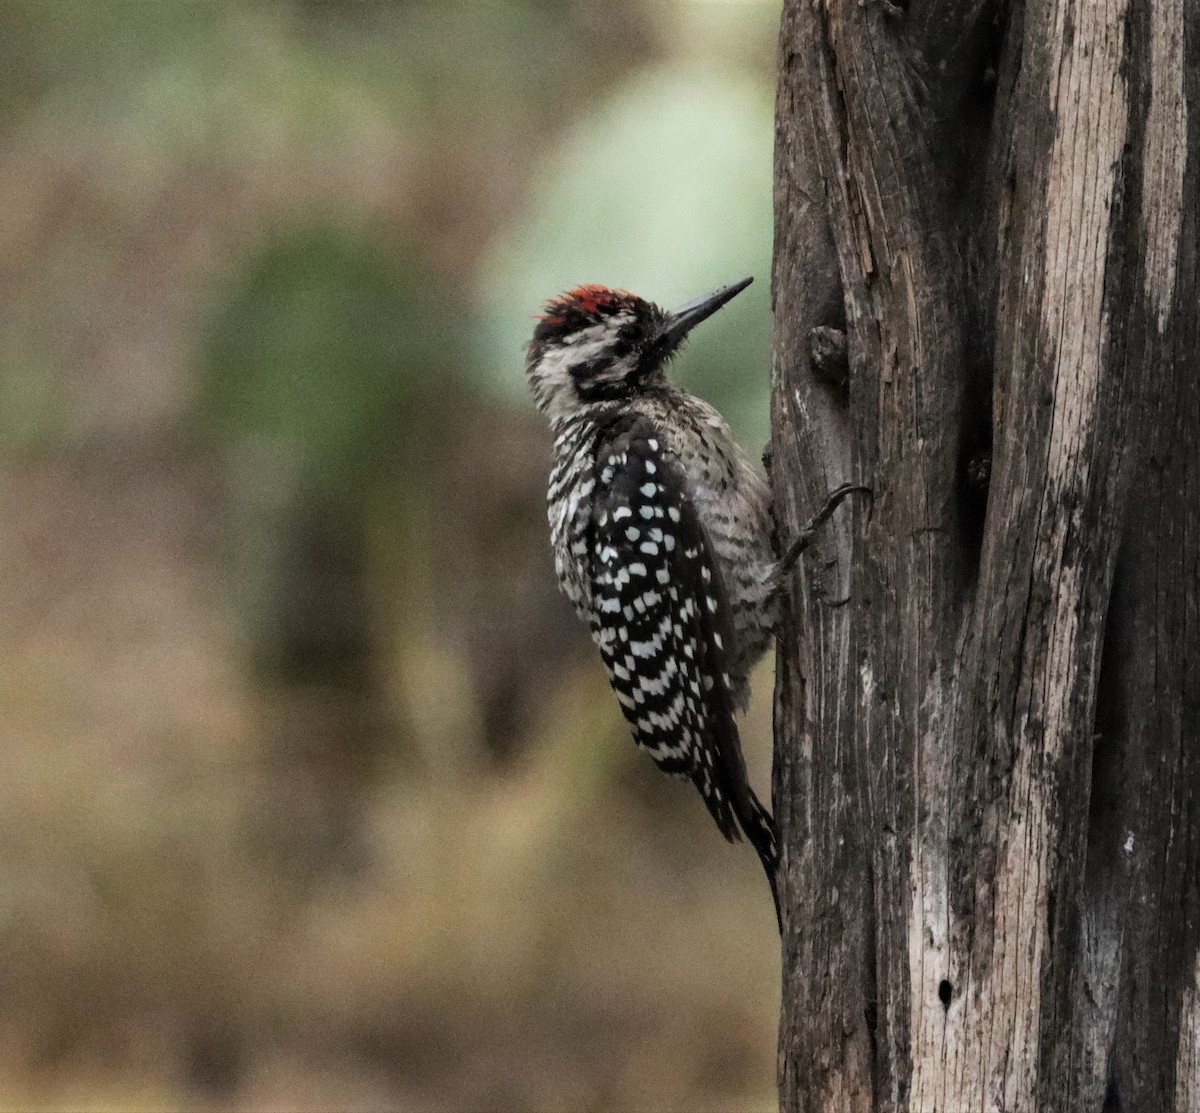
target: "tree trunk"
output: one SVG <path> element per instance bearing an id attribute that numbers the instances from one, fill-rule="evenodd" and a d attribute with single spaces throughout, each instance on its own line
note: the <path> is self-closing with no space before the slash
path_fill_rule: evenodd
<path id="1" fill-rule="evenodd" d="M 880 0 L 785 0 L 777 107 L 773 479 L 785 539 L 841 481 L 871 485 L 874 503 L 846 502 L 798 569 L 778 653 L 776 799 L 783 838 L 784 960 L 780 1085 L 784 1110 L 1200 1111 L 1200 286 L 1200 3 L 1194 0 L 911 1 L 902 9 Z M 814 327 L 846 330 L 849 381 L 812 361 Z"/>

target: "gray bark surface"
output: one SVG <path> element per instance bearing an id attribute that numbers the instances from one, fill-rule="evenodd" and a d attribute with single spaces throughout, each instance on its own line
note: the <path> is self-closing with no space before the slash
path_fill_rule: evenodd
<path id="1" fill-rule="evenodd" d="M 775 801 L 783 837 L 784 969 L 780 1057 L 784 1110 L 1200 1111 L 1200 285 L 1200 5 L 1193 0 L 1031 0 L 1027 4 L 785 0 L 777 111 L 772 480 L 784 538 L 801 527 L 827 491 L 851 479 L 873 487 L 874 502 L 848 501 L 798 567 L 778 650 Z M 848 383 L 811 363 L 826 328 L 846 329 Z"/>

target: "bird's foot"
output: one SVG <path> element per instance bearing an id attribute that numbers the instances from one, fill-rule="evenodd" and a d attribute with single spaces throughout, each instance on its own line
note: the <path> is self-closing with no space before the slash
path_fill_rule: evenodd
<path id="1" fill-rule="evenodd" d="M 808 546 L 817 532 L 831 516 L 844 499 L 854 492 L 864 494 L 869 498 L 873 497 L 872 489 L 864 485 L 851 483 L 841 485 L 828 495 L 823 505 L 789 545 L 778 566 L 778 574 L 781 578 L 789 573 Z"/>

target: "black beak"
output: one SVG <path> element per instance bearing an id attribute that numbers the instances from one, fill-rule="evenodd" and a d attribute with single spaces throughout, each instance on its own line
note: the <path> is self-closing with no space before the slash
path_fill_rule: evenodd
<path id="1" fill-rule="evenodd" d="M 740 281 L 724 287 L 688 303 L 668 315 L 659 334 L 659 342 L 672 349 L 678 345 L 693 328 L 713 314 L 754 281 L 751 276 Z"/>

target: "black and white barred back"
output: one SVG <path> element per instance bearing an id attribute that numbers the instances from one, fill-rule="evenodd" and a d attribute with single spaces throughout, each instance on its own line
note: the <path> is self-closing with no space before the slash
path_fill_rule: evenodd
<path id="1" fill-rule="evenodd" d="M 748 672 L 769 644 L 778 614 L 770 500 L 764 476 L 740 453 L 725 422 L 711 406 L 668 385 L 661 368 L 674 347 L 654 348 L 655 339 L 677 318 L 629 295 L 588 286 L 549 305 L 548 327 L 540 326 L 530 347 L 529 371 L 540 406 L 549 413 L 556 434 L 555 463 L 549 487 L 549 513 L 556 568 L 563 591 L 589 625 L 634 738 L 664 771 L 691 779 L 724 836 L 733 841 L 743 832 L 758 852 L 775 896 L 778 851 L 775 824 L 749 784 L 733 714 L 748 699 Z M 588 398 L 588 389 L 597 374 L 606 385 L 601 397 Z M 558 333 L 583 301 L 575 328 Z M 586 381 L 579 385 L 579 361 L 587 362 Z M 637 353 L 638 325 L 648 353 Z M 614 396 L 613 383 L 629 387 Z M 624 373 L 613 368 L 626 359 Z"/>

